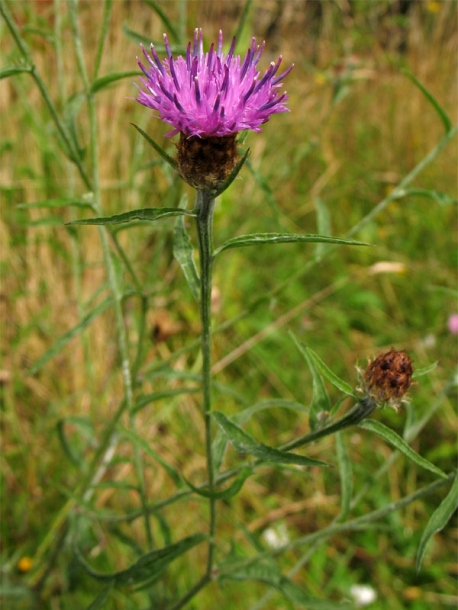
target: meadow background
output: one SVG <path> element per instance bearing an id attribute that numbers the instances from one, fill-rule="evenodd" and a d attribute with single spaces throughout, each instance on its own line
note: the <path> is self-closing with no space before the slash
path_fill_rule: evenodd
<path id="1" fill-rule="evenodd" d="M 285 66 L 296 65 L 286 81 L 290 113 L 276 117 L 243 143 L 251 149 L 249 163 L 216 205 L 215 244 L 243 233 L 286 231 L 347 236 L 440 141 L 445 128 L 434 108 L 402 70 L 409 69 L 457 123 L 457 6 L 456 2 L 332 1 L 114 1 L 99 76 L 137 70 L 140 40 L 160 44 L 166 30 L 176 50 L 184 49 L 195 28 L 202 26 L 207 47 L 223 28 L 226 50 L 235 31 L 239 33 L 237 52 L 243 54 L 253 37 L 267 42 L 260 69 L 282 54 Z M 58 205 L 62 198 L 82 199 L 88 189 L 63 152 L 47 107 L 30 74 L 15 74 L 0 83 L 1 309 L 2 518 L 1 527 L 2 594 L 5 609 L 34 607 L 28 587 L 42 584 L 39 609 L 69 610 L 87 607 L 101 588 L 76 563 L 71 543 L 63 538 L 59 519 L 123 394 L 114 314 L 104 303 L 109 291 L 97 227 L 70 228 L 63 223 L 92 214 L 87 208 Z M 224 328 L 214 336 L 215 407 L 229 415 L 264 400 L 282 398 L 310 404 L 311 375 L 289 332 L 311 347 L 342 379 L 357 386 L 355 365 L 393 346 L 408 351 L 418 369 L 437 361 L 437 367 L 412 387 L 410 408 L 381 411 L 375 416 L 401 434 L 406 426 L 424 421 L 411 443 L 415 450 L 447 472 L 456 465 L 456 385 L 452 382 L 458 345 L 446 322 L 457 311 L 457 145 L 455 137 L 415 179 L 412 191 L 363 223 L 352 237 L 375 244 L 374 248 L 337 248 L 320 260 L 316 247 L 298 244 L 231 250 L 215 268 L 214 326 Z M 195 484 L 205 480 L 205 455 L 199 393 L 179 393 L 200 372 L 198 311 L 172 252 L 173 220 L 116 230 L 110 247 L 124 250 L 136 277 L 116 259 L 124 290 L 123 311 L 134 369 L 145 394 L 158 392 L 157 400 L 136 414 L 141 435 L 162 458 Z M 278 560 L 285 571 L 305 558 L 294 579 L 311 594 L 332 601 L 348 596 L 351 584 L 370 584 L 377 593 L 373 610 L 424 610 L 457 606 L 456 519 L 432 539 L 420 573 L 415 572 L 415 555 L 425 524 L 447 490 L 443 490 L 390 516 L 375 529 L 338 535 L 314 547 L 310 558 L 302 548 Z M 169 129 L 136 102 L 135 74 L 97 91 L 98 157 L 104 212 L 109 215 L 143 207 L 174 207 L 192 191 L 167 168 L 130 123 L 136 123 L 173 155 L 174 142 L 163 137 Z M 247 481 L 241 493 L 222 507 L 219 522 L 223 548 L 244 553 L 269 546 L 266 529 L 290 539 L 324 528 L 340 511 L 338 469 L 316 470 L 301 477 L 265 467 Z M 84 165 L 90 166 L 88 123 L 66 2 L 6 2 L 55 104 L 84 152 Z M 86 509 L 83 551 L 96 570 L 110 572 L 127 566 L 146 539 L 140 520 L 113 522 L 103 516 L 133 512 L 138 507 L 131 444 L 120 441 Z M 410 493 L 433 479 L 376 438 L 360 430 L 346 432 L 356 491 L 366 493 L 351 516 L 362 515 Z M 201 557 L 199 547 L 172 565 L 156 589 L 156 606 L 146 606 L 145 597 L 116 592 L 107 608 L 163 608 L 195 581 Z M 189 608 L 256 608 L 271 590 L 262 583 L 244 582 L 206 587 Z M 270 445 L 278 445 L 307 432 L 308 418 L 286 410 L 272 408 L 249 421 L 250 434 Z M 206 505 L 196 498 L 185 505 L 174 504 L 157 515 L 151 527 L 158 544 L 187 535 L 206 514 Z M 102 1 L 79 2 L 79 25 L 88 72 L 95 62 L 104 9 Z M 149 501 L 166 498 L 176 487 L 160 463 L 146 460 L 143 474 Z M 1 68 L 21 65 L 19 52 L 4 21 L 0 21 Z M 312 446 L 310 456 L 336 462 L 332 438 Z M 273 610 L 296 607 L 275 590 L 261 606 Z M 160 400 L 161 391 L 177 393 Z M 228 463 L 238 463 L 234 451 Z"/>

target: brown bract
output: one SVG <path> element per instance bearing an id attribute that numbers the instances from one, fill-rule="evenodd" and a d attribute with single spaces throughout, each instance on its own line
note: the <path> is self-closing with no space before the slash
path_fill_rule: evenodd
<path id="1" fill-rule="evenodd" d="M 399 351 L 392 348 L 388 352 L 378 356 L 375 360 L 370 363 L 363 374 L 363 380 L 364 388 L 374 399 L 378 403 L 387 403 L 396 409 L 398 408 L 402 399 L 407 392 L 411 384 L 411 379 L 413 372 L 412 361 L 408 354 L 403 350 Z"/>
<path id="2" fill-rule="evenodd" d="M 180 140 L 177 146 L 177 161 L 180 174 L 185 181 L 195 188 L 203 190 L 216 188 L 227 179 L 236 165 L 238 160 L 236 140 L 237 133 L 228 136 L 203 138 L 196 136 L 187 137 L 180 132 Z"/>

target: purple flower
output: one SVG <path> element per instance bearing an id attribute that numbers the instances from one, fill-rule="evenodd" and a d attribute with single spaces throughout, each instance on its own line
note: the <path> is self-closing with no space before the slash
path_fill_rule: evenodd
<path id="1" fill-rule="evenodd" d="M 449 331 L 453 334 L 458 335 L 458 314 L 451 314 L 448 319 L 448 323 L 447 323 Z"/>
<path id="2" fill-rule="evenodd" d="M 153 44 L 150 54 L 142 47 L 149 65 L 145 67 L 139 60 L 139 65 L 146 78 L 140 77 L 143 87 L 137 97 L 138 102 L 158 112 L 161 119 L 173 126 L 173 130 L 165 135 L 172 136 L 180 132 L 186 136 L 211 137 L 224 137 L 245 130 L 261 131 L 261 125 L 269 120 L 271 115 L 288 111 L 285 105 L 288 95 L 279 91 L 282 79 L 290 72 L 293 66 L 276 76 L 282 60 L 281 55 L 276 63 L 272 62 L 261 79 L 257 66 L 265 44 L 258 46 L 254 37 L 243 61 L 239 56 L 234 56 L 235 37 L 227 55 L 222 52 L 223 37 L 220 30 L 217 51 L 213 43 L 207 53 L 203 52 L 202 30 L 195 29 L 193 47 L 189 42 L 185 57 L 173 58 L 168 39 L 164 33 L 164 38 L 167 57 L 161 62 Z"/>

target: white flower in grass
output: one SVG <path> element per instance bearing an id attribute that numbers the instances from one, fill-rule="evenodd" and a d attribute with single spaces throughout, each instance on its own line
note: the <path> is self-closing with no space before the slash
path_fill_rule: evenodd
<path id="1" fill-rule="evenodd" d="M 270 527 L 264 530 L 262 535 L 266 543 L 269 547 L 273 549 L 277 549 L 285 545 L 289 542 L 289 537 L 285 523 L 281 523 L 274 527 Z"/>
<path id="2" fill-rule="evenodd" d="M 350 594 L 358 607 L 366 606 L 370 604 L 376 600 L 377 596 L 376 591 L 369 585 L 353 585 L 350 589 Z"/>

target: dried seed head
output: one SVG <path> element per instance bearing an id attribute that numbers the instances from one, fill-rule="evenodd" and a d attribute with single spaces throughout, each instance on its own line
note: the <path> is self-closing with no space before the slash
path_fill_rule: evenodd
<path id="1" fill-rule="evenodd" d="M 392 348 L 390 351 L 375 358 L 361 374 L 362 389 L 364 393 L 369 395 L 379 404 L 387 404 L 397 410 L 403 398 L 407 392 L 411 384 L 411 379 L 413 372 L 412 361 L 407 353 L 403 350 L 399 351 Z"/>

